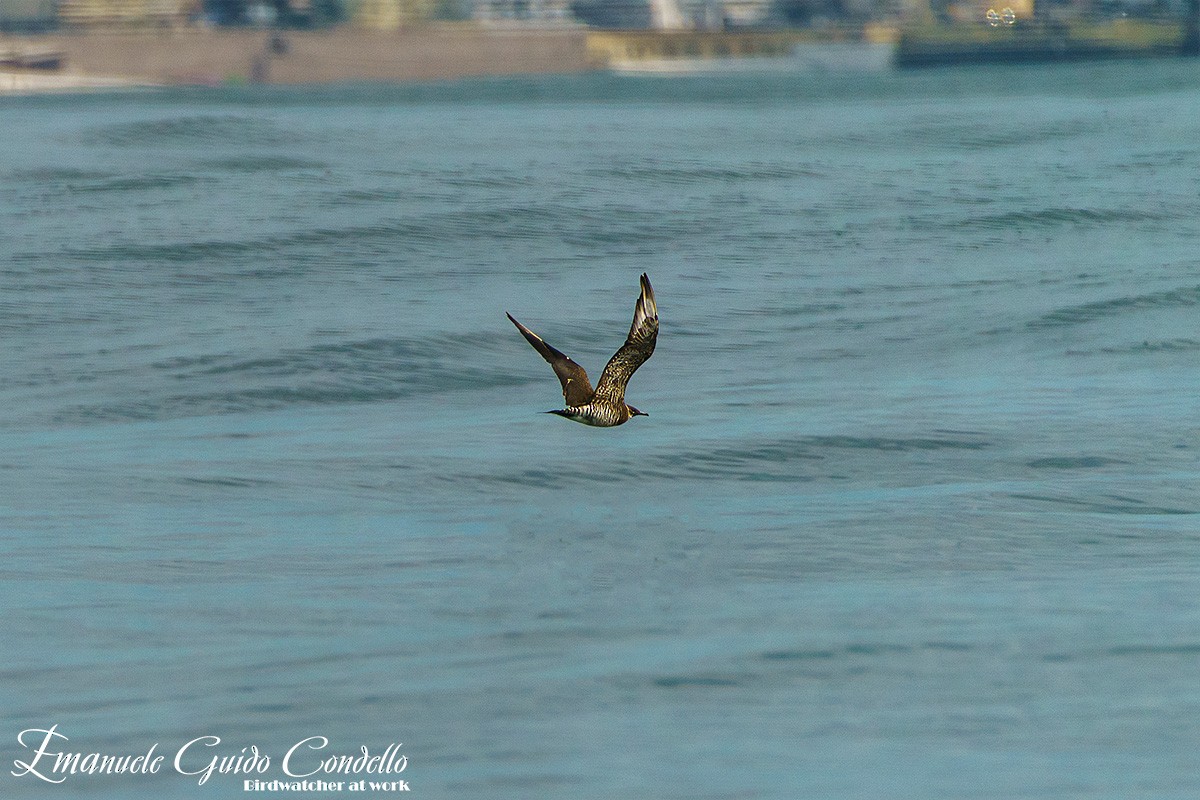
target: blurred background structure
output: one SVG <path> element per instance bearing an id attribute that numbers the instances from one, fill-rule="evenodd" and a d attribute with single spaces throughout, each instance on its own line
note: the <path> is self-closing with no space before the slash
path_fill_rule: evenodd
<path id="1" fill-rule="evenodd" d="M 1053 61 L 1200 54 L 1200 0 L 0 0 L 0 91 L 30 86 L 28 75 L 73 70 L 77 75 L 115 77 L 139 83 L 310 82 L 418 80 L 484 75 L 579 72 L 594 69 L 681 75 L 716 69 L 857 71 L 988 62 Z"/>
<path id="2" fill-rule="evenodd" d="M 29 33 L 63 29 L 183 28 L 188 26 L 314 28 L 343 24 L 388 31 L 435 21 L 473 21 L 491 25 L 548 27 L 578 25 L 607 29 L 703 30 L 816 28 L 869 22 L 900 23 L 928 22 L 985 24 L 988 10 L 995 10 L 999 25 L 1008 19 L 1071 19 L 1180 17 L 1188 0 L 1037 0 L 919 0 L 0 0 L 0 31 Z"/>

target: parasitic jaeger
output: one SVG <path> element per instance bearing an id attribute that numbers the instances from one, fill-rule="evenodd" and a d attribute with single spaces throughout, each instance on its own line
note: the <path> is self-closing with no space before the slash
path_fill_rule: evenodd
<path id="1" fill-rule="evenodd" d="M 650 358 L 655 348 L 659 326 L 655 296 L 647 276 L 644 272 L 640 277 L 641 293 L 635 307 L 633 321 L 626 341 L 611 358 L 601 374 L 594 390 L 583 367 L 549 344 L 508 314 L 509 319 L 533 347 L 552 367 L 562 386 L 566 409 L 546 411 L 588 425 L 606 427 L 621 425 L 633 417 L 647 414 L 625 403 L 624 398 L 627 385 L 634 372 Z"/>

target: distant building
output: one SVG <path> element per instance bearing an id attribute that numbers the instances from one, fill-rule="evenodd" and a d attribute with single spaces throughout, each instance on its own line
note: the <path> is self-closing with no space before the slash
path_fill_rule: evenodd
<path id="1" fill-rule="evenodd" d="M 482 22 L 495 23 L 520 22 L 527 23 L 556 24 L 573 23 L 575 19 L 571 11 L 569 0 L 476 0 L 473 17 Z"/>
<path id="2" fill-rule="evenodd" d="M 1034 0 L 960 0 L 947 5 L 947 15 L 952 21 L 978 24 L 987 21 L 996 27 L 1013 24 L 1020 20 L 1028 20 L 1034 17 Z"/>
<path id="3" fill-rule="evenodd" d="M 189 20 L 199 15 L 201 8 L 200 0 L 60 0 L 58 7 L 58 20 L 64 27 L 116 29 L 178 27 L 186 25 Z"/>
<path id="4" fill-rule="evenodd" d="M 438 8 L 438 0 L 358 0 L 350 5 L 350 18 L 353 24 L 359 27 L 377 30 L 397 30 L 406 26 L 425 21 L 433 17 Z"/>
<path id="5" fill-rule="evenodd" d="M 769 17 L 772 0 L 476 0 L 475 18 L 487 21 L 561 22 L 573 19 L 591 27 L 611 29 L 705 30 L 758 25 Z"/>
<path id="6" fill-rule="evenodd" d="M 650 0 L 573 0 L 570 5 L 572 14 L 583 23 L 594 27 L 616 29 L 643 29 L 653 27 Z"/>
<path id="7" fill-rule="evenodd" d="M 0 31 L 9 32 L 38 32 L 54 27 L 57 22 L 57 10 L 55 0 L 0 0 Z"/>
<path id="8" fill-rule="evenodd" d="M 203 5 L 202 20 L 206 25 L 240 27 L 248 25 L 258 27 L 310 28 L 328 26 L 345 21 L 348 16 L 342 0 L 202 0 Z"/>
<path id="9" fill-rule="evenodd" d="M 719 4 L 722 27 L 758 27 L 771 20 L 775 15 L 774 4 L 760 0 L 726 0 Z"/>

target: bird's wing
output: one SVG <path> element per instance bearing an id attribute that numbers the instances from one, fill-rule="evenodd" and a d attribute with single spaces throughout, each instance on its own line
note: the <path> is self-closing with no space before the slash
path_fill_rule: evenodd
<path id="1" fill-rule="evenodd" d="M 575 407 L 585 405 L 592 399 L 594 392 L 584 368 L 579 365 L 560 351 L 546 343 L 541 338 L 508 314 L 510 320 L 533 347 L 552 367 L 562 386 L 566 407 Z"/>
<path id="2" fill-rule="evenodd" d="M 605 367 L 598 381 L 595 394 L 613 403 L 623 402 L 626 387 L 632 375 L 654 353 L 659 327 L 658 314 L 653 289 L 645 273 L 641 277 L 641 293 L 635 307 L 633 321 L 626 342 L 613 356 Z"/>

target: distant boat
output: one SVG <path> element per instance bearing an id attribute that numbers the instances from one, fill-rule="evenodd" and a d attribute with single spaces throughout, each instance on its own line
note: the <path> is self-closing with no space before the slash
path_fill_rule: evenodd
<path id="1" fill-rule="evenodd" d="M 906 29 L 899 38 L 895 64 L 900 68 L 933 67 L 991 63 L 1033 63 L 1178 56 L 1187 53 L 1188 24 L 1196 24 L 1193 17 L 1181 22 L 1155 19 L 1139 20 L 1121 18 L 1105 22 L 1077 23 L 1035 21 L 993 27 L 964 25 L 930 26 Z"/>
<path id="2" fill-rule="evenodd" d="M 780 56 L 702 57 L 656 57 L 613 59 L 609 62 L 609 69 L 617 73 L 670 76 L 733 74 L 772 74 L 796 72 L 822 72 L 837 73 L 882 72 L 892 68 L 896 47 L 895 42 L 802 42 L 794 45 L 789 54 Z"/>
<path id="3" fill-rule="evenodd" d="M 0 50 L 0 70 L 22 70 L 55 71 L 62 69 L 64 59 L 63 53 L 56 50 L 27 50 L 11 49 L 7 50 Z"/>

